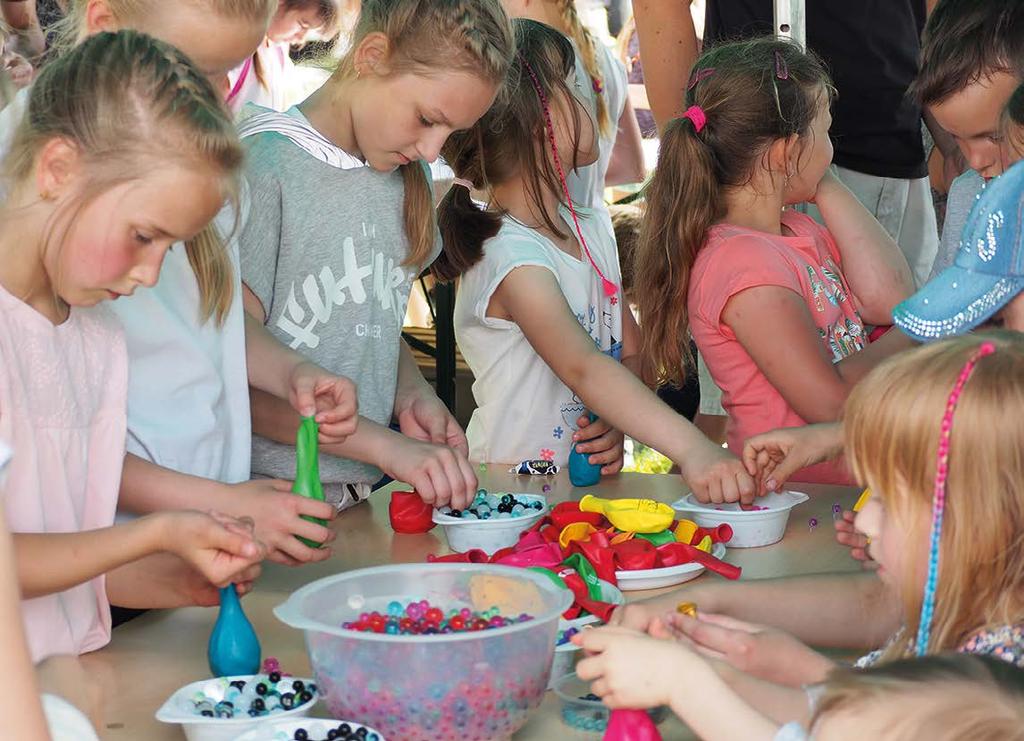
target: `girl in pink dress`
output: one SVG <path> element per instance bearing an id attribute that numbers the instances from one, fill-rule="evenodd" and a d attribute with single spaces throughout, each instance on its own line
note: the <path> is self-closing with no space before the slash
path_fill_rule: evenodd
<path id="1" fill-rule="evenodd" d="M 28 640 L 34 660 L 56 653 L 82 653 L 102 647 L 110 638 L 109 601 L 128 607 L 157 607 L 194 602 L 217 585 L 252 582 L 263 549 L 252 537 L 250 524 L 213 513 L 165 512 L 113 527 L 126 438 L 127 357 L 120 325 L 101 303 L 155 284 L 168 247 L 203 230 L 233 191 L 242 153 L 230 120 L 210 82 L 177 49 L 137 32 L 101 33 L 45 68 L 31 91 L 28 107 L 3 166 L 6 199 L 0 206 L 0 435 L 14 450 L 2 501 L 15 543 Z"/>

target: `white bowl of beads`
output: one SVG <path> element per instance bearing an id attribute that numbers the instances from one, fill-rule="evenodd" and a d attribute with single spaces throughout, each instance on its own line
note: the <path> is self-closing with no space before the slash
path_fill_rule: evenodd
<path id="1" fill-rule="evenodd" d="M 527 493 L 490 493 L 480 489 L 469 507 L 461 511 L 446 507 L 434 510 L 432 520 L 443 528 L 451 550 L 462 553 L 473 549 L 479 549 L 490 555 L 501 549 L 515 545 L 522 533 L 546 515 L 548 510 L 546 497 Z"/>
<path id="2" fill-rule="evenodd" d="M 275 721 L 268 721 L 238 736 L 234 741 L 292 741 L 296 739 L 305 741 L 386 741 L 383 735 L 374 729 L 354 722 L 322 719 L 284 719 Z"/>
<path id="3" fill-rule="evenodd" d="M 560 618 L 548 689 L 552 689 L 556 681 L 567 674 L 572 673 L 579 656 L 580 648 L 571 642 L 571 637 L 580 631 L 584 626 L 600 622 L 600 618 L 596 615 L 588 613 L 571 620 Z M 601 592 L 600 601 L 620 605 L 624 604 L 625 600 L 623 593 L 615 586 L 604 580 L 598 580 Z"/>
<path id="4" fill-rule="evenodd" d="M 749 508 L 743 509 L 738 503 L 704 504 L 697 501 L 692 493 L 672 504 L 673 509 L 695 522 L 699 527 L 714 528 L 724 523 L 732 527 L 733 535 L 728 542 L 729 548 L 750 548 L 772 544 L 782 539 L 786 529 L 791 509 L 809 499 L 808 495 L 798 492 L 785 491 L 768 494 L 758 499 Z"/>
<path id="5" fill-rule="evenodd" d="M 275 683 L 268 674 L 232 676 L 202 680 L 188 684 L 175 692 L 156 713 L 156 720 L 171 724 L 180 724 L 188 741 L 232 741 L 242 734 L 261 725 L 269 719 L 303 717 L 312 710 L 319 696 L 313 679 L 274 675 Z"/>

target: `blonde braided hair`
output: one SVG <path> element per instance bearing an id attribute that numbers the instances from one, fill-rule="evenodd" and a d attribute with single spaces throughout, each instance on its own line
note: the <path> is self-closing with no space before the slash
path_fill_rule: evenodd
<path id="1" fill-rule="evenodd" d="M 2 176 L 11 183 L 21 183 L 31 178 L 37 154 L 50 139 L 63 138 L 77 146 L 89 179 L 82 200 L 72 207 L 80 210 L 88 201 L 116 185 L 137 179 L 168 162 L 186 162 L 189 168 L 213 170 L 221 179 L 226 198 L 237 199 L 237 173 L 242 161 L 242 151 L 230 116 L 210 82 L 175 47 L 135 31 L 97 34 L 45 66 L 32 87 L 27 111 L 15 132 L 10 151 L 3 163 Z M 210 227 L 187 244 L 189 259 L 199 281 L 202 320 L 215 316 L 218 322 L 223 321 L 232 300 L 232 267 L 222 242 Z"/>
<path id="2" fill-rule="evenodd" d="M 598 128 L 601 136 L 607 138 L 612 134 L 613 126 L 604 94 L 604 82 L 597 56 L 597 44 L 599 43 L 582 22 L 578 14 L 574 0 L 558 0 L 563 26 L 560 30 L 572 39 L 578 49 L 591 82 L 595 94 Z"/>

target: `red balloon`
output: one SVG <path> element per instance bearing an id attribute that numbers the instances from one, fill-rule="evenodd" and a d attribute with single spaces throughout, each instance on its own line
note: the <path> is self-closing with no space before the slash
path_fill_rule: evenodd
<path id="1" fill-rule="evenodd" d="M 435 526 L 432 520 L 432 507 L 423 501 L 416 492 L 396 491 L 392 493 L 389 505 L 389 515 L 392 528 L 396 533 L 411 534 L 418 534 L 427 532 Z"/>

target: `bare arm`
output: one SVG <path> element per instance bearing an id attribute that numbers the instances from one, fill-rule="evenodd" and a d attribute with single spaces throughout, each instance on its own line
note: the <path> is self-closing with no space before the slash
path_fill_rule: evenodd
<path id="1" fill-rule="evenodd" d="M 831 172 L 827 172 L 818 187 L 815 200 L 827 227 L 839 249 L 842 262 L 842 269 L 865 322 L 876 325 L 892 325 L 892 310 L 896 304 L 910 296 L 914 290 L 914 281 L 906 259 L 893 239 L 855 196 Z"/>
<path id="2" fill-rule="evenodd" d="M 613 151 L 605 177 L 605 186 L 638 183 L 642 182 L 646 175 L 641 133 L 631 101 L 627 95 L 624 109 L 620 117 Z"/>
<path id="3" fill-rule="evenodd" d="M 683 112 L 684 93 L 692 67 L 697 58 L 697 38 L 690 10 L 690 3 L 683 0 L 632 0 L 644 72 L 645 83 L 653 114 L 660 131 L 673 118 L 679 116 Z"/>
<path id="4" fill-rule="evenodd" d="M 165 519 L 157 515 L 143 518 L 127 523 L 106 528 L 70 533 L 14 534 L 14 542 L 19 580 L 24 598 L 31 598 L 60 592 L 83 583 L 124 564 L 168 547 L 171 534 L 167 532 Z"/>
<path id="5" fill-rule="evenodd" d="M 569 308 L 553 274 L 542 267 L 525 266 L 512 270 L 495 291 L 488 313 L 495 312 L 517 323 L 531 345 L 559 378 L 582 399 L 586 406 L 616 428 L 664 453 L 680 465 L 686 479 L 699 496 L 709 496 L 715 501 L 735 501 L 740 495 L 753 497 L 753 483 L 744 470 L 736 471 L 732 458 L 722 458 L 723 451 L 712 444 L 686 420 L 660 401 L 629 369 L 597 349 L 589 335 L 581 328 Z"/>
<path id="6" fill-rule="evenodd" d="M 740 620 L 772 626 L 791 634 L 806 644 L 823 648 L 858 649 L 874 648 L 884 644 L 900 627 L 902 608 L 898 598 L 872 573 L 826 574 L 734 582 L 706 582 L 677 590 L 668 594 L 620 608 L 613 615 L 613 621 L 636 629 L 646 629 L 653 618 L 672 612 L 680 602 L 694 602 L 700 611 L 727 615 Z"/>
<path id="7" fill-rule="evenodd" d="M 19 605 L 21 599 L 11 538 L 7 529 L 2 507 L 0 510 L 0 650 L 5 658 L 8 674 L 16 679 L 5 691 L 0 706 L 4 708 L 6 731 L 11 739 L 49 739 L 49 734 L 39 699 L 39 690 L 25 637 Z"/>
<path id="8" fill-rule="evenodd" d="M 890 332 L 878 342 L 872 344 L 837 363 L 833 363 L 802 296 L 787 288 L 767 285 L 744 290 L 730 298 L 721 315 L 721 321 L 730 327 L 743 347 L 772 385 L 804 420 L 814 423 L 836 421 L 852 387 L 883 358 L 911 346 L 911 342 L 899 333 Z M 773 327 L 772 333 L 763 331 L 766 326 Z"/>

